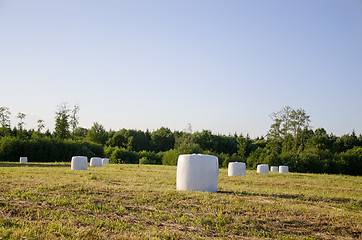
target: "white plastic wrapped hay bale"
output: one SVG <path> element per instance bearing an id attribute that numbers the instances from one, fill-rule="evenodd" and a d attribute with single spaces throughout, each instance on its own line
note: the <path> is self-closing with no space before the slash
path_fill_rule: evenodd
<path id="1" fill-rule="evenodd" d="M 218 159 L 216 156 L 196 154 L 186 154 L 178 156 L 177 169 L 177 173 L 176 186 L 177 190 L 192 191 L 198 191 L 217 192 L 219 175 L 219 170 Z"/>
<path id="2" fill-rule="evenodd" d="M 289 170 L 288 166 L 279 166 L 279 173 L 288 173 L 289 171 Z"/>
<path id="3" fill-rule="evenodd" d="M 269 174 L 269 166 L 265 164 L 259 164 L 261 165 L 257 165 L 257 173 L 265 174 Z"/>
<path id="4" fill-rule="evenodd" d="M 28 158 L 26 157 L 20 157 L 20 163 L 27 163 L 28 162 Z"/>
<path id="5" fill-rule="evenodd" d="M 228 176 L 245 176 L 246 174 L 246 164 L 242 162 L 229 162 L 228 167 Z"/>
<path id="6" fill-rule="evenodd" d="M 102 167 L 102 159 L 98 157 L 92 157 L 90 161 L 90 166 L 93 166 Z"/>
<path id="7" fill-rule="evenodd" d="M 102 158 L 102 165 L 105 164 L 109 164 L 109 159 L 107 158 Z"/>
<path id="8" fill-rule="evenodd" d="M 270 171 L 273 172 L 279 172 L 279 170 L 278 166 L 271 166 Z"/>
<path id="9" fill-rule="evenodd" d="M 71 170 L 87 170 L 88 165 L 88 161 L 87 157 L 83 156 L 73 156 L 71 162 Z"/>

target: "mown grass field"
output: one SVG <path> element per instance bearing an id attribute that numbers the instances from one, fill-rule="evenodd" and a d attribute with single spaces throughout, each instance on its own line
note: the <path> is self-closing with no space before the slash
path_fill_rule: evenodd
<path id="1" fill-rule="evenodd" d="M 255 171 L 247 171 L 247 177 L 227 177 L 227 169 L 220 169 L 218 193 L 176 191 L 176 166 L 126 165 L 105 165 L 101 168 L 89 167 L 87 171 L 70 171 L 70 163 L 0 163 L 0 239 L 220 239 L 362 239 L 362 177 L 335 175 L 301 174 L 296 173 L 282 174 L 257 175 Z"/>

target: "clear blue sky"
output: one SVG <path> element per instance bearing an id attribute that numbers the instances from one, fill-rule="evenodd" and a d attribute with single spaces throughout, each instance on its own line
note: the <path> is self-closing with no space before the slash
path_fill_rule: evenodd
<path id="1" fill-rule="evenodd" d="M 2 0 L 0 4 L 0 106 L 8 107 L 12 113 L 12 127 L 17 124 L 17 112 L 26 112 L 26 128 L 35 128 L 37 119 L 43 119 L 47 128 L 53 131 L 55 111 L 60 103 L 68 102 L 70 107 L 77 103 L 80 107 L 80 126 L 88 128 L 96 121 L 108 129 L 146 129 L 155 130 L 164 125 L 172 130 L 184 130 L 189 122 L 195 131 L 207 129 L 215 133 L 227 134 L 237 132 L 255 137 L 265 135 L 273 122 L 268 115 L 288 105 L 295 109 L 302 108 L 310 115 L 313 129 L 324 127 L 328 132 L 339 136 L 356 130 L 357 134 L 362 134 L 362 0 L 248 0 L 197 0 L 193 1 L 131 0 L 34 0 L 30 1 Z"/>

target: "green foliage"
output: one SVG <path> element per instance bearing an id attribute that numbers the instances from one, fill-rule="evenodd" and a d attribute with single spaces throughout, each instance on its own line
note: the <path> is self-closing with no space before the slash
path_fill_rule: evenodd
<path id="1" fill-rule="evenodd" d="M 288 166 L 290 171 L 293 172 L 306 172 L 306 170 L 300 159 L 298 154 L 294 152 L 290 151 L 288 152 L 284 152 L 279 155 L 281 165 L 285 165 Z"/>
<path id="2" fill-rule="evenodd" d="M 138 164 L 139 162 L 139 156 L 136 152 L 122 148 L 120 148 L 116 147 L 112 153 L 110 157 L 111 164 L 112 163 L 118 163 L 125 164 L 123 163 L 134 164 Z"/>
<path id="3" fill-rule="evenodd" d="M 140 158 L 139 163 L 142 164 L 149 164 L 158 165 L 162 164 L 162 160 L 163 154 L 162 152 L 156 153 L 155 152 L 147 151 L 144 150 L 138 153 Z"/>
<path id="4" fill-rule="evenodd" d="M 299 158 L 300 162 L 304 169 L 303 170 L 298 172 L 316 173 L 320 173 L 324 172 L 324 166 L 323 161 L 324 163 L 325 157 L 322 155 L 326 154 L 325 152 L 321 151 L 304 151 L 297 155 L 297 158 Z"/>
<path id="5" fill-rule="evenodd" d="M 227 153 L 232 155 L 233 154 L 237 152 L 237 140 L 233 137 L 221 135 L 213 135 L 211 131 L 207 130 L 203 130 L 202 132 L 195 132 L 192 136 L 192 142 L 199 145 L 201 149 L 205 151 L 209 151 L 219 153 Z"/>
<path id="6" fill-rule="evenodd" d="M 69 162 L 72 156 L 81 155 L 87 156 L 89 158 L 93 156 L 104 156 L 103 147 L 99 145 L 92 143 L 84 141 L 65 140 L 44 138 L 27 140 L 22 140 L 18 138 L 10 137 L 4 137 L 0 139 L 0 161 L 18 162 L 20 156 L 28 156 L 29 161 L 36 162 Z"/>
<path id="7" fill-rule="evenodd" d="M 179 152 L 183 154 L 189 154 L 198 153 L 202 153 L 203 151 L 199 144 L 195 143 L 192 137 L 192 135 L 193 134 L 181 132 L 176 138 L 175 149 Z"/>
<path id="8" fill-rule="evenodd" d="M 215 151 L 219 153 L 228 153 L 232 155 L 233 154 L 237 152 L 237 142 L 235 138 L 230 136 L 220 135 L 215 135 L 215 140 L 217 143 Z"/>
<path id="9" fill-rule="evenodd" d="M 221 167 L 227 168 L 230 161 L 231 162 L 243 162 L 243 158 L 235 153 L 231 155 L 224 153 L 207 153 L 205 154 L 213 155 L 217 157 L 218 157 L 219 165 Z"/>
<path id="10" fill-rule="evenodd" d="M 147 134 L 142 131 L 121 129 L 120 131 L 116 132 L 113 136 L 108 142 L 107 144 L 114 147 L 125 148 L 129 150 L 138 152 L 144 150 L 150 150 L 150 138 Z"/>
<path id="11" fill-rule="evenodd" d="M 284 165 L 286 164 L 283 164 L 282 160 L 279 155 L 274 152 L 270 152 L 267 150 L 264 161 L 270 166 L 275 166 Z"/>
<path id="12" fill-rule="evenodd" d="M 87 139 L 92 142 L 99 144 L 104 145 L 108 138 L 108 134 L 107 133 L 102 125 L 96 122 L 95 122 L 92 127 L 87 133 L 86 139 Z"/>
<path id="13" fill-rule="evenodd" d="M 362 135 L 357 136 L 355 132 L 338 137 L 328 133 L 325 129 L 319 128 L 314 131 L 309 128 L 310 118 L 303 109 L 295 110 L 288 106 L 277 112 L 272 114 L 273 122 L 265 140 L 263 136 L 252 140 L 248 135 L 232 136 L 214 134 L 209 130 L 203 130 L 199 132 L 193 132 L 190 123 L 185 131 L 172 131 L 164 126 L 154 132 L 122 129 L 118 131 L 106 131 L 100 123 L 94 123 L 90 130 L 78 126 L 78 115 L 79 108 L 76 104 L 72 112 L 66 104 L 61 104 L 56 113 L 55 130 L 53 134 L 48 130 L 44 133 L 41 132 L 44 127 L 44 121 L 39 119 L 37 131 L 25 129 L 25 114 L 19 113 L 18 117 L 20 121 L 17 127 L 10 129 L 10 110 L 6 107 L 0 107 L 0 161 L 18 161 L 20 156 L 28 156 L 31 161 L 47 162 L 60 161 L 69 161 L 73 155 L 100 156 L 106 156 L 114 163 L 132 163 L 176 165 L 179 154 L 190 154 L 197 153 L 214 155 L 218 157 L 220 167 L 227 167 L 230 161 L 246 162 L 248 169 L 255 169 L 258 164 L 279 165 L 288 165 L 290 170 L 296 172 L 362 175 L 361 159 Z M 69 131 L 71 126 L 73 131 Z"/>
<path id="14" fill-rule="evenodd" d="M 26 116 L 26 114 L 21 112 L 19 112 L 17 116 L 18 120 L 19 118 L 18 128 L 19 130 L 23 130 L 25 124 L 24 120 Z"/>
<path id="15" fill-rule="evenodd" d="M 40 119 L 36 122 L 38 123 L 37 127 L 37 131 L 40 132 L 41 132 L 44 127 L 45 127 L 44 120 Z"/>
<path id="16" fill-rule="evenodd" d="M 139 160 L 139 164 L 152 164 L 150 160 L 146 157 L 141 157 Z"/>
<path id="17" fill-rule="evenodd" d="M 81 128 L 77 128 L 73 131 L 72 136 L 72 138 L 76 140 L 81 140 L 86 138 L 88 131 L 88 129 L 84 128 L 83 128 L 79 127 Z"/>
<path id="18" fill-rule="evenodd" d="M 73 113 L 70 116 L 70 122 L 69 122 L 73 132 L 77 129 L 79 122 L 79 118 L 78 113 L 80 109 L 81 108 L 77 105 L 76 104 L 71 112 Z"/>
<path id="19" fill-rule="evenodd" d="M 69 121 L 70 116 L 69 113 L 70 111 L 66 103 L 63 104 L 58 106 L 58 111 L 56 112 L 55 123 L 55 136 L 61 139 L 65 139 L 69 137 L 70 132 L 69 131 L 69 126 L 70 128 Z"/>
<path id="20" fill-rule="evenodd" d="M 110 158 L 110 157 L 115 149 L 116 149 L 115 147 L 107 146 L 105 146 L 104 149 L 104 153 L 106 158 Z"/>
<path id="21" fill-rule="evenodd" d="M 0 140 L 0 159 L 1 161 L 5 161 L 14 162 L 19 160 L 19 158 L 24 151 L 23 150 L 23 145 L 21 144 L 22 142 L 21 140 L 13 137 L 2 137 Z"/>
<path id="22" fill-rule="evenodd" d="M 247 157 L 247 153 L 248 143 L 249 143 L 248 139 L 245 138 L 241 136 L 239 137 L 238 137 L 236 141 L 237 141 L 237 152 L 239 156 L 243 159 L 246 159 Z"/>
<path id="23" fill-rule="evenodd" d="M 340 154 L 340 159 L 341 169 L 343 174 L 358 175 L 362 175 L 362 147 L 355 147 L 352 149 L 350 149 Z"/>
<path id="24" fill-rule="evenodd" d="M 173 165 L 173 166 L 177 165 L 178 156 L 182 153 L 177 150 L 173 149 L 170 150 L 165 152 L 164 153 L 162 159 L 162 164 L 165 165 Z"/>
<path id="25" fill-rule="evenodd" d="M 174 148 L 175 140 L 174 136 L 170 129 L 168 128 L 162 127 L 156 131 L 152 133 L 151 138 L 151 143 L 154 151 L 159 152 L 166 151 L 171 149 Z"/>
<path id="26" fill-rule="evenodd" d="M 336 153 L 330 158 L 325 160 L 324 163 L 324 171 L 325 173 L 334 174 L 338 174 L 343 173 L 342 168 L 341 162 L 339 156 L 341 155 Z M 352 173 L 347 173 L 346 171 L 346 174 L 350 174 Z"/>
<path id="27" fill-rule="evenodd" d="M 357 146 L 362 147 L 362 143 L 361 139 L 358 139 L 353 130 L 352 134 L 346 134 L 341 137 L 336 139 L 334 145 L 335 149 L 339 152 L 345 152 Z"/>
<path id="28" fill-rule="evenodd" d="M 147 150 L 149 147 L 150 143 L 148 138 L 143 131 L 138 130 L 128 130 L 125 132 L 125 136 L 128 141 L 127 145 L 127 149 L 128 149 L 135 151 L 139 152 L 137 151 Z"/>
<path id="29" fill-rule="evenodd" d="M 112 147 L 116 147 L 127 148 L 128 139 L 127 139 L 121 131 L 120 131 L 118 132 L 117 132 L 111 137 L 107 143 L 108 145 Z"/>
<path id="30" fill-rule="evenodd" d="M 255 169 L 258 164 L 266 164 L 265 158 L 266 154 L 266 149 L 262 148 L 258 148 L 254 151 L 253 151 L 247 159 L 246 164 L 248 168 Z"/>
<path id="31" fill-rule="evenodd" d="M 192 139 L 194 143 L 198 144 L 203 150 L 212 152 L 216 151 L 217 147 L 217 143 L 215 140 L 215 138 L 211 131 L 207 130 L 203 130 L 202 132 L 197 132 L 192 135 Z"/>
<path id="32" fill-rule="evenodd" d="M 5 107 L 0 107 L 0 121 L 1 127 L 6 128 L 10 128 L 10 119 L 11 111 L 10 113 L 9 108 Z"/>
<path id="33" fill-rule="evenodd" d="M 8 136 L 10 132 L 10 114 L 9 108 L 5 107 L 0 107 L 0 137 L 3 136 Z"/>
<path id="34" fill-rule="evenodd" d="M 272 114 L 271 117 L 274 122 L 271 127 L 268 133 L 269 138 L 274 139 L 280 139 L 280 138 L 290 134 L 296 137 L 300 131 L 304 129 L 308 129 L 310 121 L 309 117 L 303 109 L 299 109 L 295 110 L 288 105 L 281 110 Z"/>

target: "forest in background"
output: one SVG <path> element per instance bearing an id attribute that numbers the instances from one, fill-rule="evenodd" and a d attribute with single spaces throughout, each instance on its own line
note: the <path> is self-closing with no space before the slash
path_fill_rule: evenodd
<path id="1" fill-rule="evenodd" d="M 37 129 L 25 129 L 25 123 L 26 113 L 17 113 L 18 122 L 16 126 L 11 128 L 10 117 L 11 113 L 8 107 L 0 107 L 0 161 L 18 162 L 20 156 L 27 156 L 29 161 L 40 162 L 69 162 L 72 156 L 83 155 L 89 158 L 96 156 L 109 158 L 111 163 L 155 164 L 176 165 L 178 156 L 182 154 L 198 153 L 214 155 L 218 157 L 220 167 L 227 167 L 229 162 L 245 162 L 248 169 L 256 169 L 257 164 L 280 165 L 287 165 L 292 172 L 362 175 L 362 135 L 357 136 L 354 131 L 339 137 L 327 132 L 322 127 L 312 131 L 310 124 L 310 118 L 303 109 L 294 109 L 288 106 L 272 114 L 273 123 L 265 136 L 252 139 L 248 136 L 233 134 L 226 135 L 214 134 L 209 130 L 205 130 L 193 132 L 190 123 L 184 131 L 172 131 L 165 126 L 153 131 L 144 131 L 131 129 L 107 130 L 96 121 L 90 129 L 80 127 L 78 113 L 80 109 L 76 104 L 72 109 L 66 104 L 59 105 L 55 114 L 55 127 L 53 132 L 45 131 L 45 122 L 39 118 Z"/>

